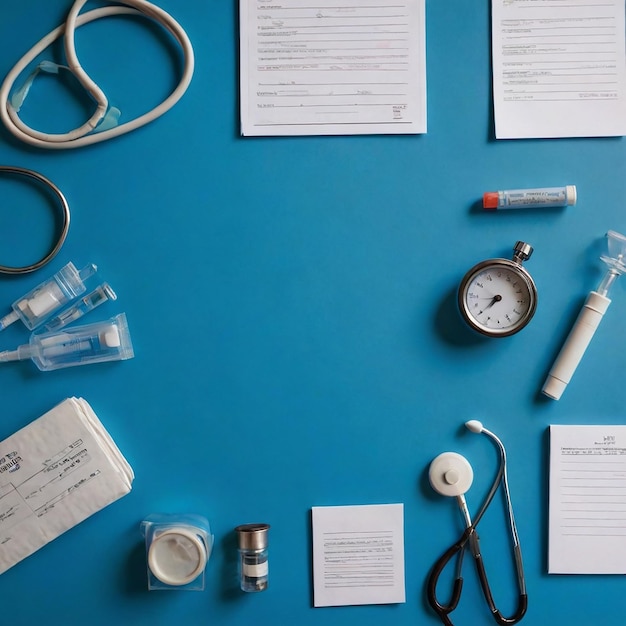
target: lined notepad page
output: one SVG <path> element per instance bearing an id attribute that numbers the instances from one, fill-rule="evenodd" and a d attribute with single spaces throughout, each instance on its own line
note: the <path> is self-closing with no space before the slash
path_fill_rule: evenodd
<path id="1" fill-rule="evenodd" d="M 378 0 L 291 0 L 271 2 L 240 0 L 240 47 L 241 135 L 409 134 L 426 132 L 425 0 L 395 0 L 389 3 Z"/>
<path id="2" fill-rule="evenodd" d="M 551 425 L 550 430 L 549 553 L 548 568 L 550 574 L 626 574 L 626 426 L 579 425 Z"/>
<path id="3" fill-rule="evenodd" d="M 406 601 L 404 566 L 404 507 L 402 503 L 390 504 L 312 507 L 312 514 L 314 607 L 402 603 Z"/>

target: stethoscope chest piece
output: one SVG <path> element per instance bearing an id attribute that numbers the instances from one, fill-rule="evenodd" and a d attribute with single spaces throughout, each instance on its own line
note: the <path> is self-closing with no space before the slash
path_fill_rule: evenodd
<path id="1" fill-rule="evenodd" d="M 473 470 L 466 458 L 459 454 L 454 452 L 444 452 L 438 456 L 431 462 L 429 470 L 429 480 L 433 489 L 441 495 L 453 497 L 462 495 L 468 491 L 473 481 Z"/>

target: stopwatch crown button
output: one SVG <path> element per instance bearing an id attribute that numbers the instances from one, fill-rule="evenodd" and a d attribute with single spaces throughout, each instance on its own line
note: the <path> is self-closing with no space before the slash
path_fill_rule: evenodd
<path id="1" fill-rule="evenodd" d="M 533 247 L 529 244 L 525 242 L 521 241 L 517 241 L 514 248 L 514 260 L 520 262 L 520 263 L 529 259 L 533 252 Z"/>

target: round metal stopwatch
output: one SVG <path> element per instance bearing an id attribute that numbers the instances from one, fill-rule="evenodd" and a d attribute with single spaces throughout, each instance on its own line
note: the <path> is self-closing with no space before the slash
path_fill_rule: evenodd
<path id="1" fill-rule="evenodd" d="M 533 252 L 532 246 L 519 240 L 515 246 L 512 260 L 497 258 L 489 259 L 477 264 L 468 271 L 462 280 L 458 292 L 458 304 L 462 317 L 469 326 L 481 334 L 492 337 L 503 337 L 515 334 L 527 325 L 535 313 L 537 302 L 537 290 L 533 279 L 522 265 L 523 261 L 528 260 Z"/>

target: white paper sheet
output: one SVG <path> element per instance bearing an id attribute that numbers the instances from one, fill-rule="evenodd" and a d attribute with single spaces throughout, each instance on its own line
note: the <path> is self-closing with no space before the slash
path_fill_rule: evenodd
<path id="1" fill-rule="evenodd" d="M 581 426 L 551 425 L 550 430 L 549 554 L 548 570 L 552 574 L 626 574 L 626 426 Z"/>
<path id="2" fill-rule="evenodd" d="M 240 59 L 241 135 L 308 135 L 425 133 L 426 127 L 425 0 L 394 0 L 393 4 L 372 0 L 296 0 L 264 1 L 240 0 Z"/>
<path id="3" fill-rule="evenodd" d="M 0 574 L 5 571 L 87 517 L 129 492 L 134 476 L 132 470 L 87 402 L 82 399 L 70 398 L 0 443 Z"/>
<path id="4" fill-rule="evenodd" d="M 532 138 L 618 136 L 626 134 L 626 79 L 625 8 L 624 0 L 492 0 L 492 28 L 493 82 L 496 138 Z"/>
<path id="5" fill-rule="evenodd" d="M 404 533 L 403 504 L 312 507 L 313 543 L 314 607 L 398 603 L 405 603 L 404 557 Z"/>

